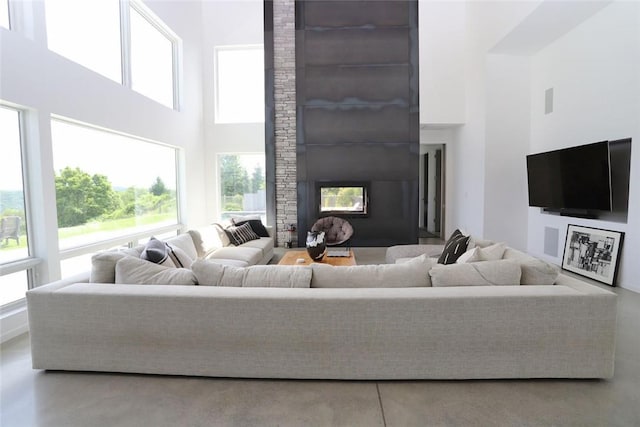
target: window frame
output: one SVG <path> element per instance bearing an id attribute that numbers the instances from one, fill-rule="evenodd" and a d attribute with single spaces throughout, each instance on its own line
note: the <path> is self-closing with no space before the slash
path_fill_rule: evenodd
<path id="1" fill-rule="evenodd" d="M 253 151 L 247 152 L 232 152 L 220 152 L 216 153 L 215 169 L 215 173 L 217 181 L 217 184 L 215 189 L 217 210 L 216 215 L 220 219 L 224 213 L 231 213 L 236 211 L 227 211 L 223 210 L 223 189 L 222 187 L 223 183 L 222 174 L 222 157 L 227 156 L 263 156 L 265 159 L 265 169 L 262 171 L 265 175 L 265 186 L 266 184 L 266 153 Z M 265 213 L 264 211 L 265 224 L 267 218 L 266 201 L 265 199 Z M 243 211 L 237 211 L 238 215 L 248 215 Z M 251 213 L 250 215 L 255 215 L 255 213 Z"/>
<path id="2" fill-rule="evenodd" d="M 6 27 L 2 26 L 0 26 L 0 28 L 5 28 L 9 30 L 10 31 L 14 29 L 13 27 L 12 10 L 12 1 L 10 0 L 0 0 L 1 1 L 5 3 L 7 8 L 7 25 Z"/>
<path id="3" fill-rule="evenodd" d="M 131 36 L 130 13 L 131 7 L 144 19 L 162 35 L 171 42 L 172 48 L 172 93 L 173 103 L 172 110 L 181 111 L 181 69 L 180 65 L 182 62 L 182 39 L 174 32 L 154 13 L 145 4 L 138 0 L 121 0 L 120 4 L 121 16 L 121 30 L 123 74 L 123 85 L 139 94 L 155 101 L 162 105 L 166 105 L 133 89 L 132 82 Z"/>
<path id="4" fill-rule="evenodd" d="M 140 0 L 119 0 L 119 23 L 120 45 L 120 68 L 121 82 L 116 82 L 132 91 L 161 105 L 176 111 L 181 111 L 183 98 L 182 89 L 182 73 L 183 43 L 181 38 L 147 6 Z M 132 8 L 156 30 L 172 44 L 172 65 L 171 69 L 172 77 L 172 107 L 135 90 L 132 85 L 132 75 L 130 9 Z M 78 64 L 109 80 L 115 81 L 82 64 Z M 44 30 L 48 38 L 48 29 Z M 6 0 L 10 3 L 16 0 Z M 76 63 L 73 59 L 66 58 Z"/>
<path id="5" fill-rule="evenodd" d="M 183 210 L 181 207 L 181 198 L 182 182 L 180 164 L 180 159 L 182 148 L 146 138 L 133 135 L 71 119 L 66 117 L 51 114 L 51 122 L 53 120 L 98 131 L 134 139 L 142 142 L 172 149 L 176 152 L 174 157 L 176 176 L 176 223 L 129 233 L 76 246 L 68 247 L 60 249 L 58 244 L 59 261 L 107 249 L 126 244 L 133 247 L 140 240 L 159 234 L 182 231 L 184 229 L 183 218 Z"/>
<path id="6" fill-rule="evenodd" d="M 18 123 L 22 184 L 24 203 L 25 226 L 27 238 L 27 256 L 19 259 L 12 260 L 4 263 L 0 262 L 0 276 L 8 275 L 24 271 L 27 275 L 27 290 L 36 287 L 35 273 L 35 269 L 43 263 L 42 259 L 33 256 L 34 240 L 31 232 L 34 228 L 32 227 L 31 204 L 31 195 L 28 177 L 29 160 L 28 158 L 27 141 L 28 137 L 26 121 L 28 112 L 26 108 L 2 101 L 0 107 L 6 109 L 14 111 L 18 114 Z M 4 313 L 23 306 L 26 298 L 22 298 L 0 306 L 0 314 Z"/>

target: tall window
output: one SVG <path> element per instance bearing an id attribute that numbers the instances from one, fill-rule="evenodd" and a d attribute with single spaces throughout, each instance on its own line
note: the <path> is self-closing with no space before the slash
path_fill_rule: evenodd
<path id="1" fill-rule="evenodd" d="M 266 222 L 266 215 L 265 170 L 265 154 L 219 154 L 220 192 L 221 219 L 227 219 L 234 215 L 256 214 L 262 217 L 263 222 Z"/>
<path id="2" fill-rule="evenodd" d="M 56 119 L 52 121 L 52 134 L 60 249 L 76 248 L 118 237 L 178 224 L 177 192 L 176 149 L 147 141 Z"/>
<path id="3" fill-rule="evenodd" d="M 3 27 L 9 29 L 10 27 L 9 8 L 8 4 L 8 0 L 0 0 L 0 27 Z"/>
<path id="4" fill-rule="evenodd" d="M 170 108 L 176 107 L 174 92 L 177 87 L 177 77 L 174 72 L 179 40 L 162 21 L 138 0 L 46 0 L 46 19 L 48 44 L 50 49 L 82 65 L 130 88 Z"/>
<path id="5" fill-rule="evenodd" d="M 50 49 L 72 60 L 117 82 L 122 83 L 122 72 L 120 34 L 120 12 L 118 0 L 46 0 L 45 5 L 48 45 Z"/>
<path id="6" fill-rule="evenodd" d="M 0 150 L 2 154 L 2 165 L 0 169 L 0 262 L 15 261 L 29 256 L 28 249 L 25 208 L 25 195 L 23 181 L 20 128 L 20 113 L 16 110 L 0 107 Z"/>
<path id="7" fill-rule="evenodd" d="M 25 193 L 23 181 L 20 123 L 20 113 L 16 110 L 0 106 L 0 148 L 2 163 L 0 170 L 0 267 L 5 267 L 11 264 L 29 257 L 25 207 Z M 0 306 L 5 304 L 23 298 L 28 287 L 28 283 L 26 271 L 20 271 L 9 274 L 0 275 Z M 0 268 L 0 271 L 6 271 L 6 268 Z"/>
<path id="8" fill-rule="evenodd" d="M 174 78 L 173 74 L 174 68 L 174 44 L 154 23 L 133 7 L 130 7 L 131 46 L 131 67 L 132 89 L 153 99 L 171 108 L 174 108 Z"/>
<path id="9" fill-rule="evenodd" d="M 264 122 L 265 114 L 264 67 L 264 47 L 260 46 L 216 47 L 216 77 L 215 84 L 216 98 L 216 123 L 233 123 Z"/>

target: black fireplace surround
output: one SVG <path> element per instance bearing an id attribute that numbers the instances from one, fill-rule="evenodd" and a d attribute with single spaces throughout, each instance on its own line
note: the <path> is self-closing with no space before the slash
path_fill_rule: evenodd
<path id="1" fill-rule="evenodd" d="M 417 242 L 419 190 L 419 102 L 418 79 L 418 1 L 295 1 L 296 29 L 295 33 L 296 55 L 297 191 L 298 242 L 304 242 L 307 232 L 319 216 L 323 216 L 328 212 L 320 212 L 320 189 L 327 183 L 365 183 L 367 200 L 366 215 L 349 212 L 332 212 L 337 216 L 348 217 L 355 231 L 352 241 L 353 246 L 384 246 Z M 268 0 L 265 4 L 265 64 L 273 64 L 272 5 Z M 275 168 L 274 149 L 273 121 L 266 126 L 267 173 Z M 273 97 L 267 95 L 267 121 L 272 120 L 272 107 Z M 267 91 L 273 88 L 272 71 L 267 70 Z M 275 193 L 272 203 L 275 212 Z"/>

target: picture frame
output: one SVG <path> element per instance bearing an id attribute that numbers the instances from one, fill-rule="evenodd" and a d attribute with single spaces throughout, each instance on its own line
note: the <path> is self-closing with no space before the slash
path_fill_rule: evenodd
<path id="1" fill-rule="evenodd" d="M 607 230 L 570 224 L 567 228 L 567 233 L 563 257 L 562 269 L 606 284 L 610 286 L 615 286 L 622 246 L 625 232 Z"/>

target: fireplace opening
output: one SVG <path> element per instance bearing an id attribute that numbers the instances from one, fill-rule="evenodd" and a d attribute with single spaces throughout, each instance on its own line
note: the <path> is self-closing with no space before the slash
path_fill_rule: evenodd
<path id="1" fill-rule="evenodd" d="M 316 195 L 319 216 L 363 217 L 368 215 L 369 211 L 369 184 L 364 182 L 319 182 L 316 187 Z"/>

